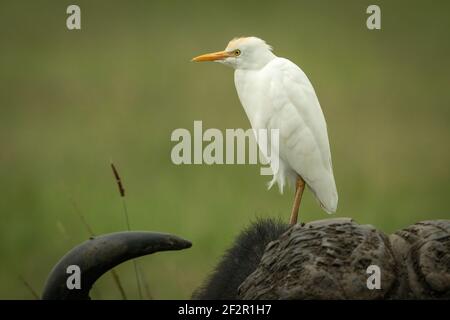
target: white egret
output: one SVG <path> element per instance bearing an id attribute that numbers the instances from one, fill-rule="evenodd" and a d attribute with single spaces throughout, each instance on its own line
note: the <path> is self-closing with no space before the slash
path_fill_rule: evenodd
<path id="1" fill-rule="evenodd" d="M 192 59 L 197 62 L 206 61 L 215 61 L 235 68 L 234 79 L 235 85 L 240 101 L 244 108 L 253 129 L 279 129 L 279 170 L 275 172 L 269 188 L 276 182 L 281 192 L 286 184 L 296 184 L 296 190 L 290 220 L 291 225 L 297 223 L 298 212 L 303 192 L 306 184 L 313 193 L 322 208 L 330 214 L 337 210 L 338 196 L 332 166 L 331 155 L 325 119 L 313 86 L 303 71 L 295 64 L 287 59 L 278 57 L 272 52 L 272 48 L 263 40 L 256 37 L 234 38 L 223 51 L 201 55 Z"/>

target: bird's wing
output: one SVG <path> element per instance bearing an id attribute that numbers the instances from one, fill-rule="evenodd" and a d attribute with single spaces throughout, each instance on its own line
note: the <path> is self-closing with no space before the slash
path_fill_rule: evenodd
<path id="1" fill-rule="evenodd" d="M 314 194 L 321 205 L 328 212 L 336 212 L 338 197 L 332 167 L 331 156 L 325 119 L 314 89 L 304 72 L 295 64 L 285 58 L 278 58 L 270 65 L 270 89 L 268 93 L 274 112 L 274 116 L 270 118 L 268 127 L 280 129 L 280 155 L 305 181 Z"/>

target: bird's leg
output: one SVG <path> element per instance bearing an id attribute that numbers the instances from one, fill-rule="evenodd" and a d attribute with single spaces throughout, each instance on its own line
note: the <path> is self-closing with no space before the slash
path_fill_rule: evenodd
<path id="1" fill-rule="evenodd" d="M 290 218 L 290 225 L 295 225 L 297 222 L 298 217 L 298 213 L 300 205 L 303 192 L 305 187 L 305 183 L 303 179 L 299 176 L 297 176 L 296 187 L 296 189 L 294 201 Z"/>

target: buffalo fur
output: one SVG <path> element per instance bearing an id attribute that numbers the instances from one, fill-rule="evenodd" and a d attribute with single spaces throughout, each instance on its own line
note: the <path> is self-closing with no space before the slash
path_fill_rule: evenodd
<path id="1" fill-rule="evenodd" d="M 226 299 L 237 299 L 237 292 L 240 285 L 257 267 L 268 243 L 276 239 L 289 228 L 289 225 L 273 219 L 260 219 L 253 223 L 238 236 L 233 245 L 223 256 L 211 275 L 207 279 L 193 294 L 192 298 L 205 300 Z"/>

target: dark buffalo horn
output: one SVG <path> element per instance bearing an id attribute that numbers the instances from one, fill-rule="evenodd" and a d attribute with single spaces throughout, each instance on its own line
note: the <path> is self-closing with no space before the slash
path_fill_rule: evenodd
<path id="1" fill-rule="evenodd" d="M 46 300 L 90 300 L 89 291 L 97 279 L 109 270 L 123 262 L 135 258 L 161 251 L 178 250 L 185 249 L 191 247 L 191 243 L 174 235 L 151 232 L 135 232 L 121 232 L 102 235 L 91 239 L 77 246 L 71 250 L 55 265 L 46 282 L 42 298 Z M 72 265 L 78 266 L 81 272 L 80 280 L 81 286 L 80 290 L 76 288 L 68 289 L 67 280 L 71 273 L 67 268 Z"/>

